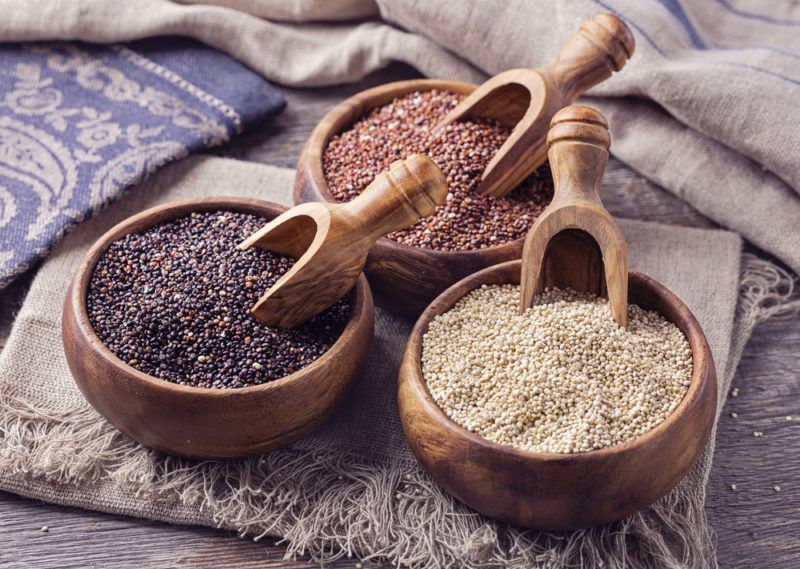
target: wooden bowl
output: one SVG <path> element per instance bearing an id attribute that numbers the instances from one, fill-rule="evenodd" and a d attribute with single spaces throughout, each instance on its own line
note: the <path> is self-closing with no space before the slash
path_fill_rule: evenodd
<path id="1" fill-rule="evenodd" d="M 179 385 L 146 374 L 126 364 L 104 346 L 90 325 L 85 302 L 89 282 L 94 268 L 111 243 L 125 235 L 197 211 L 226 210 L 258 215 L 271 219 L 286 210 L 283 206 L 260 200 L 225 197 L 193 199 L 156 207 L 129 218 L 112 228 L 93 245 L 77 272 L 66 296 L 62 320 L 62 330 L 65 353 L 72 374 L 81 391 L 94 408 L 120 430 L 145 445 L 171 454 L 200 458 L 228 458 L 258 453 L 296 441 L 319 427 L 343 400 L 349 387 L 359 375 L 373 337 L 374 311 L 371 295 L 366 279 L 361 275 L 351 293 L 352 315 L 341 336 L 328 351 L 308 366 L 290 375 L 258 386 L 221 390 Z"/>
<path id="2" fill-rule="evenodd" d="M 495 264 L 520 258 L 524 242 L 523 238 L 492 247 L 467 251 L 449 252 L 410 246 L 383 237 L 370 250 L 365 269 L 378 305 L 397 313 L 412 317 L 418 316 L 432 300 L 454 283 L 473 273 Z M 467 94 L 476 88 L 476 84 L 452 81 L 419 79 L 393 82 L 360 92 L 341 103 L 325 115 L 311 134 L 302 151 L 298 162 L 294 190 L 295 203 L 314 201 L 336 202 L 323 175 L 322 158 L 330 138 L 348 128 L 374 108 L 386 104 L 395 98 L 416 91 L 426 91 L 437 89 Z"/>
<path id="3" fill-rule="evenodd" d="M 540 530 L 572 530 L 615 521 L 643 509 L 674 487 L 699 457 L 710 434 L 715 416 L 717 392 L 715 371 L 708 345 L 699 324 L 686 306 L 670 291 L 653 279 L 632 270 L 629 274 L 629 297 L 631 302 L 660 313 L 682 330 L 690 342 L 694 371 L 687 394 L 672 414 L 657 427 L 623 444 L 589 452 L 569 454 L 553 454 L 528 452 L 497 444 L 470 432 L 453 422 L 432 399 L 422 375 L 421 363 L 422 337 L 434 317 L 447 311 L 467 293 L 484 284 L 519 284 L 521 261 L 512 261 L 481 271 L 455 284 L 435 300 L 417 321 L 406 346 L 399 375 L 398 402 L 404 433 L 414 453 L 432 478 L 454 497 L 487 516 L 528 528 Z"/>

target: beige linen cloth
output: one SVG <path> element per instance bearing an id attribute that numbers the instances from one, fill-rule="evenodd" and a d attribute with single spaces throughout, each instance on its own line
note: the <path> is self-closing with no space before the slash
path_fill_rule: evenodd
<path id="1" fill-rule="evenodd" d="M 395 404 L 396 372 L 411 323 L 378 310 L 374 346 L 363 377 L 345 407 L 321 430 L 293 446 L 243 460 L 197 462 L 166 456 L 142 447 L 114 429 L 89 406 L 72 381 L 61 347 L 60 310 L 69 280 L 92 242 L 114 224 L 146 207 L 192 196 L 215 195 L 253 196 L 289 204 L 294 171 L 219 158 L 199 156 L 172 165 L 92 219 L 78 226 L 53 252 L 37 274 L 0 359 L 0 489 L 53 502 L 174 522 L 220 526 L 254 537 L 273 535 L 285 538 L 289 555 L 308 552 L 324 560 L 346 555 L 387 560 L 416 567 L 573 567 L 702 567 L 714 565 L 713 548 L 703 512 L 704 491 L 713 452 L 713 437 L 699 463 L 676 489 L 650 509 L 613 525 L 565 534 L 536 533 L 492 522 L 451 499 L 433 484 L 413 458 L 403 438 Z M 765 314 L 761 303 L 779 278 L 772 266 L 749 255 L 741 266 L 741 238 L 729 231 L 686 228 L 624 220 L 632 267 L 654 276 L 678 294 L 696 314 L 707 335 L 719 374 L 719 401 L 723 401 L 743 345 L 753 325 Z"/>
<path id="2" fill-rule="evenodd" d="M 392 61 L 408 62 L 427 76 L 478 81 L 490 74 L 516 67 L 536 67 L 548 63 L 581 22 L 600 12 L 615 12 L 629 24 L 636 38 L 636 53 L 624 70 L 593 90 L 587 101 L 605 113 L 611 125 L 613 155 L 646 177 L 680 197 L 715 222 L 738 233 L 800 273 L 800 113 L 796 111 L 800 93 L 800 4 L 776 0 L 754 2 L 741 9 L 730 1 L 624 0 L 183 0 L 0 0 L 0 39 L 7 41 L 79 39 L 95 42 L 113 42 L 163 35 L 188 35 L 236 57 L 274 82 L 295 86 L 318 86 L 352 81 Z"/>
<path id="3" fill-rule="evenodd" d="M 545 64 L 583 20 L 602 10 L 620 14 L 634 30 L 638 51 L 623 71 L 590 92 L 587 102 L 601 109 L 610 119 L 615 156 L 732 232 L 690 229 L 626 221 L 633 267 L 655 276 L 682 297 L 698 317 L 709 338 L 718 371 L 720 408 L 748 334 L 755 324 L 779 310 L 791 291 L 791 277 L 773 264 L 742 253 L 739 234 L 800 272 L 800 114 L 796 110 L 800 80 L 800 7 L 765 1 L 746 11 L 730 3 L 626 0 L 517 1 L 441 0 L 220 0 L 177 3 L 166 0 L 0 0 L 0 40 L 13 41 L 65 39 L 110 42 L 173 34 L 191 36 L 231 54 L 274 81 L 288 85 L 319 86 L 355 80 L 393 60 L 408 62 L 428 76 L 480 81 L 490 72 Z M 221 526 L 255 537 L 273 534 L 285 538 L 289 555 L 308 552 L 322 559 L 351 555 L 419 567 L 715 567 L 712 539 L 703 514 L 704 493 L 713 451 L 713 437 L 701 461 L 675 490 L 648 510 L 613 525 L 560 535 L 525 531 L 486 520 L 443 494 L 421 471 L 402 440 L 394 402 L 395 373 L 410 323 L 378 311 L 374 349 L 365 374 L 348 405 L 321 431 L 292 447 L 242 461 L 194 463 L 149 452 L 115 431 L 87 405 L 71 381 L 60 346 L 60 306 L 69 277 L 90 243 L 114 222 L 149 205 L 189 196 L 228 193 L 288 202 L 292 171 L 209 158 L 194 158 L 171 167 L 68 236 L 38 273 L 0 361 L 0 488 L 50 501 L 170 521 Z"/>

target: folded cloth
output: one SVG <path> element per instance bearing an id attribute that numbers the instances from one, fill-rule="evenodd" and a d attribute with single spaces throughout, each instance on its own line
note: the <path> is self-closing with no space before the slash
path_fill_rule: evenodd
<path id="1" fill-rule="evenodd" d="M 800 272 L 800 168 L 800 114 L 796 110 L 800 81 L 800 5 L 776 1 L 750 3 L 746 9 L 726 0 L 701 2 L 618 0 L 512 0 L 504 2 L 469 0 L 305 0 L 301 2 L 237 0 L 139 0 L 135 3 L 94 0 L 29 0 L 23 10 L 15 0 L 0 0 L 4 38 L 17 40 L 78 38 L 98 42 L 120 41 L 169 33 L 191 36 L 231 54 L 272 80 L 289 85 L 322 85 L 352 81 L 393 60 L 407 62 L 430 76 L 475 81 L 508 68 L 540 66 L 548 62 L 581 22 L 599 12 L 613 12 L 625 20 L 632 29 L 637 43 L 636 54 L 621 73 L 590 91 L 589 103 L 598 106 L 610 119 L 613 155 L 687 202 L 715 222 L 738 233 Z"/>
<path id="2" fill-rule="evenodd" d="M 69 280 L 91 244 L 109 227 L 146 207 L 183 198 L 210 195 L 253 196 L 284 203 L 290 202 L 294 171 L 200 155 L 166 167 L 142 186 L 82 225 L 63 240 L 39 270 L 0 358 L 0 489 L 58 503 L 173 522 L 230 528 L 252 537 L 272 535 L 286 539 L 288 554 L 309 553 L 326 560 L 349 554 L 417 567 L 577 567 L 713 567 L 713 546 L 703 512 L 704 491 L 714 447 L 713 436 L 699 462 L 677 488 L 652 507 L 621 522 L 588 530 L 557 535 L 525 531 L 489 520 L 448 497 L 423 472 L 403 439 L 395 402 L 396 378 L 401 354 L 412 322 L 377 311 L 375 339 L 365 372 L 343 408 L 326 426 L 293 446 L 243 460 L 198 462 L 174 458 L 146 449 L 118 432 L 91 408 L 72 381 L 61 344 L 59 311 Z M 745 339 L 763 311 L 760 302 L 770 291 L 768 264 L 750 256 L 741 258 L 741 239 L 734 233 L 623 220 L 632 267 L 657 278 L 684 299 L 705 330 L 717 369 L 720 403 L 724 400 Z"/>
<path id="3" fill-rule="evenodd" d="M 168 162 L 184 157 L 189 153 L 223 143 L 239 131 L 281 111 L 285 100 L 262 78 L 232 58 L 189 39 L 161 38 L 151 41 L 108 46 L 73 43 L 53 44 L 0 44 L 0 176 L 0 289 L 45 254 L 70 225 L 87 217 Z"/>

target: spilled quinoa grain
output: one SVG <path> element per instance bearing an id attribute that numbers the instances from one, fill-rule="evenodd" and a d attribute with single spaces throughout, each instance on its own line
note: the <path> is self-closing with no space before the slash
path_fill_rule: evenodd
<path id="1" fill-rule="evenodd" d="M 464 98 L 463 94 L 434 90 L 410 93 L 374 110 L 347 130 L 331 138 L 323 154 L 323 170 L 328 186 L 339 201 L 351 200 L 367 187 L 374 178 L 387 169 L 391 163 L 415 153 L 428 154 L 441 169 L 447 180 L 449 192 L 445 204 L 438 207 L 436 213 L 411 227 L 389 234 L 389 238 L 404 244 L 447 251 L 479 249 L 498 245 L 523 237 L 552 198 L 553 188 L 549 165 L 542 166 L 516 189 L 503 197 L 481 196 L 474 191 L 486 166 L 511 133 L 511 128 L 489 119 L 463 121 L 437 128 L 438 123 Z"/>
<path id="2" fill-rule="evenodd" d="M 249 312 L 252 305 L 294 264 L 291 258 L 257 248 L 240 251 L 235 246 L 266 223 L 266 219 L 254 215 L 225 211 L 212 211 L 193 214 L 152 227 L 142 232 L 129 234 L 111 244 L 94 269 L 88 288 L 87 305 L 90 324 L 101 341 L 119 358 L 140 371 L 177 384 L 216 389 L 244 387 L 264 383 L 290 374 L 308 365 L 328 350 L 342 333 L 350 317 L 350 303 L 347 296 L 296 330 L 271 328 L 253 318 Z"/>
<path id="3" fill-rule="evenodd" d="M 519 286 L 496 285 L 477 288 L 458 302 L 451 310 L 434 318 L 423 338 L 422 361 L 423 375 L 432 397 L 449 417 L 468 430 L 494 442 L 528 451 L 558 453 L 585 452 L 623 443 L 659 425 L 676 408 L 688 390 L 693 369 L 690 345 L 681 331 L 657 313 L 632 304 L 628 305 L 628 329 L 619 327 L 613 319 L 606 300 L 590 294 L 554 289 L 538 295 L 532 308 L 518 315 Z"/>

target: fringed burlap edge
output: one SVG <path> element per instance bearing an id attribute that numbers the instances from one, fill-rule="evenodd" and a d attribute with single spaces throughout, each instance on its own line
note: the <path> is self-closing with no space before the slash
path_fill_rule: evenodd
<path id="1" fill-rule="evenodd" d="M 147 451 L 101 420 L 87 402 L 68 409 L 42 409 L 8 393 L 0 386 L 0 488 L 30 497 L 77 506 L 85 505 L 81 497 L 90 496 L 93 507 L 111 512 L 147 516 L 169 522 L 214 525 L 257 540 L 276 535 L 287 548 L 286 558 L 307 554 L 320 561 L 346 557 L 384 561 L 407 567 L 511 567 L 704 568 L 716 566 L 713 538 L 704 513 L 705 486 L 684 482 L 646 511 L 611 525 L 571 533 L 544 533 L 527 531 L 493 522 L 463 506 L 442 492 L 417 465 L 391 459 L 373 460 L 344 455 L 331 448 L 316 448 L 306 441 L 294 447 L 243 460 L 194 462 Z M 751 330 L 766 319 L 795 312 L 800 306 L 793 276 L 769 262 L 748 254 L 743 259 L 740 298 L 729 369 L 720 371 L 720 404 L 724 401 L 735 368 Z M 706 481 L 714 443 L 710 444 L 703 460 L 695 467 Z M 150 504 L 146 512 L 138 504 Z"/>

